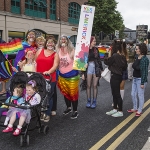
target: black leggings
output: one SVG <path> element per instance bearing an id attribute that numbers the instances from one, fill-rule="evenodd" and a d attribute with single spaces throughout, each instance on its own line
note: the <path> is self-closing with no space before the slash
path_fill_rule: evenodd
<path id="1" fill-rule="evenodd" d="M 78 100 L 74 101 L 71 101 L 69 100 L 64 96 L 65 101 L 67 108 L 71 107 L 71 103 L 72 103 L 73 111 L 77 111 L 78 104 Z"/>
<path id="2" fill-rule="evenodd" d="M 117 105 L 119 107 L 118 110 L 121 111 L 122 111 L 122 103 L 123 105 L 122 99 L 120 93 L 120 84 L 122 81 L 122 75 L 120 75 L 112 73 L 111 80 L 110 81 L 111 89 L 113 97 L 114 109 L 117 109 Z"/>

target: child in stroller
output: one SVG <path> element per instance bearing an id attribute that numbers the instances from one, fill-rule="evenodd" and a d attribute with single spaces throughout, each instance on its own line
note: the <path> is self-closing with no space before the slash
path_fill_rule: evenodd
<path id="1" fill-rule="evenodd" d="M 13 125 L 16 120 L 16 113 L 19 117 L 19 124 L 16 129 L 13 133 L 13 135 L 17 136 L 18 135 L 21 133 L 21 129 L 25 121 L 28 125 L 29 123 L 31 118 L 30 109 L 23 109 L 19 108 L 11 107 L 8 112 L 7 115 L 6 120 L 8 116 L 10 119 L 10 121 L 6 129 L 3 130 L 4 133 L 11 132 L 13 131 Z M 36 86 L 36 82 L 33 80 L 32 80 L 28 82 L 26 86 L 26 94 L 25 98 L 26 97 L 25 101 L 22 101 L 22 104 L 18 103 L 18 101 L 14 102 L 15 103 L 18 105 L 18 104 L 23 105 L 25 104 L 30 105 L 36 105 L 40 103 L 41 99 L 40 95 L 37 93 L 36 92 L 37 88 Z M 18 91 L 14 90 L 14 94 L 18 94 L 16 92 Z"/>
<path id="2" fill-rule="evenodd" d="M 21 72 L 17 72 L 12 78 L 10 84 L 10 94 L 12 95 L 14 88 L 15 87 L 20 84 L 22 84 L 22 87 L 25 88 L 27 84 L 27 88 L 31 88 L 31 90 L 33 85 L 34 87 L 36 82 L 36 88 L 32 91 L 36 90 L 39 92 L 35 92 L 39 94 L 41 98 L 41 103 L 38 95 L 37 102 L 40 102 L 40 104 L 33 106 L 35 105 L 29 106 L 29 105 L 25 103 L 24 106 L 20 106 L 12 104 L 7 104 L 3 102 L 0 103 L 10 106 L 15 107 L 19 109 L 27 110 L 31 110 L 31 121 L 29 117 L 30 122 L 26 123 L 23 124 L 22 129 L 17 131 L 17 133 L 21 134 L 20 139 L 20 146 L 24 146 L 23 145 L 25 142 L 28 146 L 29 144 L 29 138 L 28 131 L 31 131 L 38 128 L 39 129 L 39 133 L 42 133 L 47 134 L 49 129 L 48 125 L 45 125 L 41 124 L 40 118 L 41 116 L 41 112 L 42 104 L 44 103 L 46 95 L 46 82 L 43 76 L 39 73 L 35 73 L 34 71 L 30 77 L 27 76 L 27 73 L 20 71 Z M 3 117 L 0 117 L 0 126 L 2 126 L 4 127 L 4 119 L 5 116 L 1 116 Z M 27 89 L 27 94 L 29 94 L 27 97 L 26 95 L 26 99 L 29 99 L 30 91 L 30 89 Z M 17 129 L 18 121 L 17 119 L 14 124 L 14 128 L 15 126 Z M 35 103 L 36 99 L 31 102 Z M 15 133 L 14 133 L 15 135 L 17 134 Z M 28 85 L 29 83 L 29 87 Z"/>
<path id="3" fill-rule="evenodd" d="M 8 98 L 7 99 L 5 102 L 6 103 L 13 103 L 18 105 L 22 105 L 20 104 L 24 103 L 24 98 L 22 97 L 23 93 L 23 89 L 20 84 L 19 86 L 18 84 L 18 86 L 14 88 L 13 95 L 14 96 L 11 96 Z M 8 106 L 4 105 L 3 104 L 0 108 L 0 116 L 2 116 L 3 112 L 9 111 L 8 110 Z M 5 125 L 9 124 L 7 123 L 9 119 L 9 117 L 6 117 L 4 125 Z"/>

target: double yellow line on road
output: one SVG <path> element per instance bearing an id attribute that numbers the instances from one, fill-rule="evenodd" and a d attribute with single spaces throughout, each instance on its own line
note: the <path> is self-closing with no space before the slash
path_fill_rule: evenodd
<path id="1" fill-rule="evenodd" d="M 150 112 L 150 108 L 148 108 L 133 124 L 125 131 L 106 149 L 109 150 L 113 150 L 127 137 L 137 126 L 149 113 Z M 90 150 L 97 150 L 101 147 L 111 138 L 121 129 L 130 121 L 135 117 L 135 114 L 133 113 L 128 117 L 112 130 L 99 141 L 92 147 L 91 146 Z M 150 104 L 150 99 L 146 102 L 145 103 L 143 109 Z"/>

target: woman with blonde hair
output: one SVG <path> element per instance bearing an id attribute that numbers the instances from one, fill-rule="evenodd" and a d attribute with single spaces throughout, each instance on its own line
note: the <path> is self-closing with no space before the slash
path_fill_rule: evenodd
<path id="1" fill-rule="evenodd" d="M 36 38 L 37 51 L 38 50 L 39 50 L 43 48 L 44 48 L 45 43 L 46 39 L 42 36 L 40 36 Z"/>
<path id="2" fill-rule="evenodd" d="M 60 37 L 56 46 L 56 49 L 58 53 L 60 61 L 59 66 L 59 73 L 58 82 L 58 86 L 61 92 L 64 96 L 65 102 L 67 107 L 63 114 L 66 115 L 72 112 L 71 103 L 73 108 L 73 112 L 72 114 L 71 119 L 76 119 L 78 116 L 77 108 L 78 106 L 78 96 L 79 92 L 78 85 L 79 87 L 79 82 L 80 76 L 79 78 L 79 73 L 77 70 L 73 70 L 73 64 L 75 51 L 73 46 L 71 42 L 68 38 L 68 37 L 64 35 Z"/>

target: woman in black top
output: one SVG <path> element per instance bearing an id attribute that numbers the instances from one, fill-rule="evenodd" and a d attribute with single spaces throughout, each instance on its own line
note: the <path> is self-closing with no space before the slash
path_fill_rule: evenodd
<path id="1" fill-rule="evenodd" d="M 123 54 L 123 42 L 119 40 L 120 41 L 114 41 L 112 48 L 112 52 L 111 56 L 105 55 L 104 59 L 104 63 L 109 66 L 108 67 L 111 72 L 111 76 L 110 83 L 113 97 L 114 109 L 108 112 L 105 113 L 108 115 L 112 115 L 114 117 L 121 117 L 123 116 L 122 107 L 122 99 L 120 93 L 120 84 L 122 81 L 122 77 L 123 71 L 127 69 L 127 62 L 126 58 Z M 117 106 L 119 107 L 117 110 Z"/>
<path id="2" fill-rule="evenodd" d="M 87 76 L 87 102 L 86 107 L 89 108 L 94 108 L 96 107 L 97 95 L 98 89 L 97 91 L 97 86 L 100 76 L 101 78 L 101 73 L 103 70 L 103 69 L 99 53 L 98 49 L 95 47 L 96 43 L 96 40 L 94 36 L 92 36 L 90 42 L 88 61 L 86 75 L 85 74 L 83 75 Z M 91 95 L 91 84 L 93 84 L 93 98 Z M 81 78 L 84 79 L 84 77 Z"/>

